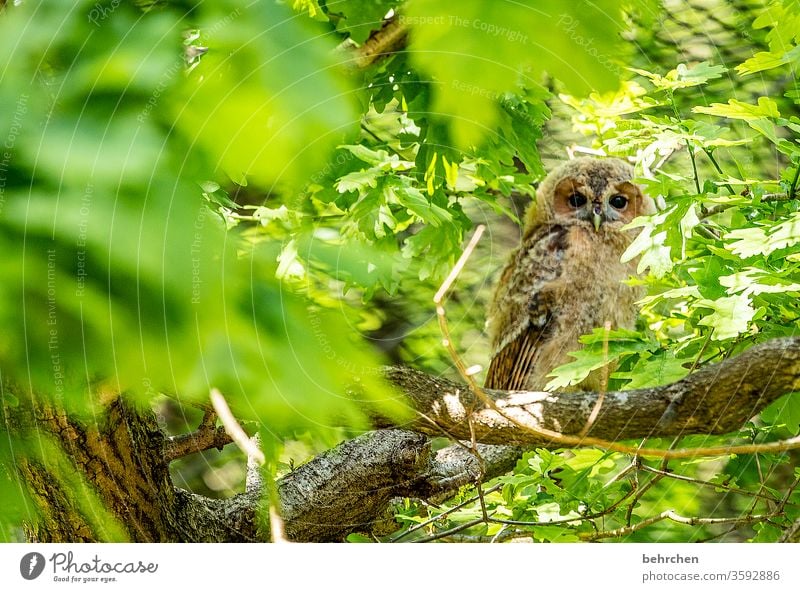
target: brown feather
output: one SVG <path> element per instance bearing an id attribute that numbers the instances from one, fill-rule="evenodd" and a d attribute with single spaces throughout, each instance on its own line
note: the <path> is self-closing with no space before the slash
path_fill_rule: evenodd
<path id="1" fill-rule="evenodd" d="M 539 334 L 529 328 L 518 337 L 507 345 L 492 358 L 485 383 L 486 388 L 510 390 L 522 390 L 526 388 L 528 376 L 535 364 L 534 360 L 536 352 L 535 342 L 538 340 Z"/>
<path id="2" fill-rule="evenodd" d="M 490 325 L 492 320 L 503 324 L 502 331 L 494 331 L 492 343 L 495 353 L 489 368 L 485 385 L 489 388 L 512 390 L 520 390 L 526 387 L 531 370 L 536 367 L 537 346 L 540 340 L 546 339 L 546 332 L 553 304 L 548 297 L 546 287 L 551 286 L 560 275 L 565 248 L 564 239 L 567 230 L 561 226 L 544 226 L 528 238 L 509 263 L 504 273 L 503 290 L 498 290 L 493 305 L 493 312 L 507 314 L 490 316 Z M 525 321 L 514 330 L 508 331 L 507 319 L 509 312 L 514 317 Z M 524 268 L 528 272 L 523 274 L 510 272 Z"/>

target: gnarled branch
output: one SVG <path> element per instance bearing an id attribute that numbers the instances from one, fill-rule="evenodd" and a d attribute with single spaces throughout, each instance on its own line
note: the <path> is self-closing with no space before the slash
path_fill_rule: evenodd
<path id="1" fill-rule="evenodd" d="M 659 387 L 606 393 L 602 408 L 587 436 L 612 441 L 648 437 L 661 437 L 696 434 L 723 434 L 740 428 L 746 421 L 782 395 L 800 390 L 800 338 L 781 338 L 762 343 L 725 362 L 702 368 L 680 381 Z M 593 392 L 568 393 L 485 391 L 502 413 L 486 408 L 480 398 L 466 386 L 404 367 L 387 368 L 387 376 L 407 397 L 417 416 L 401 427 L 433 435 L 440 435 L 445 432 L 459 439 L 470 440 L 470 421 L 473 425 L 476 440 L 486 444 L 510 444 L 529 447 L 562 447 L 563 443 L 555 442 L 524 428 L 542 429 L 573 435 L 579 434 L 587 421 L 598 395 Z M 387 425 L 386 420 L 378 420 L 381 425 Z"/>

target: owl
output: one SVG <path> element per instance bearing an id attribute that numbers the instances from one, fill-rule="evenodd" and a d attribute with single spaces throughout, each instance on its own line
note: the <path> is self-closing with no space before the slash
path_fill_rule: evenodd
<path id="1" fill-rule="evenodd" d="M 536 198 L 526 213 L 521 244 L 512 254 L 502 273 L 489 307 L 487 325 L 493 355 L 485 384 L 487 388 L 511 390 L 543 390 L 549 380 L 548 375 L 554 368 L 571 360 L 568 354 L 582 348 L 578 338 L 609 321 L 612 328 L 633 328 L 638 314 L 635 303 L 641 296 L 639 290 L 622 282 L 636 272 L 636 261 L 621 263 L 620 258 L 635 236 L 637 230 L 622 230 L 634 217 L 655 213 L 655 204 L 632 181 L 633 167 L 618 159 L 599 159 L 585 157 L 566 162 L 548 175 L 538 188 Z M 596 390 L 600 387 L 600 372 L 594 372 L 575 389 Z"/>

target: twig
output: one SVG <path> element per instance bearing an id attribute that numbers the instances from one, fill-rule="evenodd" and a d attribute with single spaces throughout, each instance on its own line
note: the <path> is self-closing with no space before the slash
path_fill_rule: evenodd
<path id="1" fill-rule="evenodd" d="M 725 176 L 722 170 L 716 159 L 714 158 L 712 150 L 704 146 L 703 150 L 717 171 L 724 180 Z M 731 195 L 734 195 L 736 192 L 729 183 L 724 183 L 724 185 L 728 190 Z"/>
<path id="2" fill-rule="evenodd" d="M 586 436 L 597 417 L 604 401 L 607 389 L 608 381 L 608 348 L 609 334 L 611 326 L 611 322 L 607 321 L 604 324 L 603 357 L 603 370 L 598 398 L 588 418 L 584 427 L 579 433 L 581 437 Z"/>
<path id="3" fill-rule="evenodd" d="M 360 69 L 364 69 L 380 59 L 402 48 L 407 40 L 408 30 L 405 24 L 395 16 L 385 22 L 381 29 L 373 33 L 365 43 L 354 51 L 353 64 Z"/>
<path id="4" fill-rule="evenodd" d="M 413 541 L 413 542 L 417 543 L 430 542 L 451 536 L 476 525 L 484 523 L 484 519 L 482 517 L 462 524 L 450 529 L 425 538 Z"/>
<path id="5" fill-rule="evenodd" d="M 223 396 L 218 389 L 212 388 L 210 394 L 211 402 L 216 412 L 226 431 L 233 441 L 247 456 L 252 458 L 262 466 L 266 460 L 263 453 L 249 438 L 233 415 L 228 405 Z"/>
<path id="6" fill-rule="evenodd" d="M 227 433 L 224 426 L 215 427 L 216 415 L 212 408 L 206 408 L 201 422 L 196 431 L 188 434 L 183 434 L 167 437 L 164 457 L 167 462 L 171 462 L 179 458 L 214 448 L 221 450 L 227 444 L 231 443 L 232 439 Z"/>
<path id="7" fill-rule="evenodd" d="M 693 147 L 688 139 L 686 139 L 685 144 L 689 154 L 693 172 L 693 178 L 698 196 L 702 192 L 697 168 L 695 155 Z M 687 131 L 674 99 L 673 93 L 671 91 L 667 91 L 667 96 L 672 107 L 675 116 L 681 129 Z"/>
<path id="8" fill-rule="evenodd" d="M 800 179 L 800 162 L 798 162 L 794 177 L 791 183 L 790 188 L 788 193 L 789 199 L 794 199 L 796 193 L 797 186 Z"/>
<path id="9" fill-rule="evenodd" d="M 800 519 L 796 519 L 793 523 L 781 536 L 777 542 L 797 542 L 798 534 L 800 534 Z"/>
<path id="10" fill-rule="evenodd" d="M 504 542 L 510 540 L 520 539 L 531 540 L 532 537 L 530 532 L 514 530 L 501 530 L 495 536 L 477 535 L 469 535 L 457 534 L 447 537 L 447 542 L 460 543 L 489 543 Z"/>
<path id="11" fill-rule="evenodd" d="M 476 228 L 475 232 L 451 271 L 446 278 L 434 296 L 433 301 L 437 306 L 436 311 L 439 318 L 440 327 L 449 337 L 449 332 L 446 319 L 446 312 L 442 305 L 446 295 L 462 270 L 485 230 L 485 226 L 481 224 Z M 462 377 L 473 385 L 475 382 L 471 374 L 466 372 L 466 367 L 449 339 L 445 335 L 444 343 L 456 364 L 462 371 Z"/>
<path id="12" fill-rule="evenodd" d="M 210 431 L 204 430 L 198 430 L 189 434 L 183 434 L 169 437 L 166 443 L 165 459 L 168 463 L 191 454 L 208 450 L 214 448 L 221 450 L 227 444 L 231 443 L 232 440 L 225 430 L 224 426 L 219 426 Z"/>
<path id="13" fill-rule="evenodd" d="M 450 514 L 478 500 L 480 496 L 476 495 L 466 500 L 423 522 L 416 525 L 408 530 L 401 533 L 389 541 L 391 542 L 398 542 L 403 538 L 427 526 L 444 518 Z M 503 484 L 497 484 L 483 492 L 484 495 L 495 491 L 501 488 Z"/>
<path id="14" fill-rule="evenodd" d="M 584 540 L 597 540 L 605 538 L 616 538 L 625 536 L 664 520 L 669 520 L 677 523 L 695 526 L 700 525 L 727 524 L 735 524 L 737 525 L 765 521 L 776 516 L 777 514 L 744 516 L 733 518 L 715 518 L 685 517 L 678 514 L 673 510 L 667 510 L 656 515 L 643 520 L 636 524 L 618 528 L 617 529 L 584 535 L 579 535 Z"/>
<path id="15" fill-rule="evenodd" d="M 697 168 L 694 150 L 689 141 L 690 140 L 685 141 L 689 153 L 693 172 L 693 176 L 698 196 L 702 192 L 701 190 Z"/>
<path id="16" fill-rule="evenodd" d="M 780 501 L 776 509 L 777 512 L 782 512 L 784 508 L 787 504 L 789 499 L 794 491 L 800 484 L 800 474 L 794 481 L 787 491 L 784 496 Z"/>
<path id="17" fill-rule="evenodd" d="M 627 527 L 631 525 L 632 516 L 633 512 L 641 499 L 647 491 L 663 479 L 663 475 L 656 475 L 650 479 L 645 486 L 637 490 L 636 494 L 626 510 L 626 515 L 625 519 Z M 637 453 L 636 461 L 638 471 L 648 467 L 639 458 Z M 661 462 L 661 471 L 665 473 L 668 467 L 668 459 L 664 458 Z M 675 437 L 669 446 L 669 450 L 674 449 L 678 442 L 679 438 Z M 646 438 L 642 440 L 638 450 L 643 448 Z"/>
<path id="18" fill-rule="evenodd" d="M 658 425 L 664 427 L 668 426 L 676 419 L 678 412 L 678 408 L 683 402 L 685 393 L 681 393 L 670 401 L 667 407 L 659 420 Z M 710 342 L 714 330 L 713 326 L 707 334 L 705 339 L 687 375 L 691 375 L 697 367 L 701 358 Z"/>
<path id="19" fill-rule="evenodd" d="M 718 204 L 709 208 L 705 212 L 700 215 L 700 219 L 705 219 L 715 215 L 738 205 L 751 205 L 749 204 Z M 787 193 L 770 193 L 760 196 L 760 203 L 767 203 L 781 201 L 787 201 L 791 199 Z"/>
<path id="20" fill-rule="evenodd" d="M 648 472 L 668 478 L 681 481 L 693 483 L 704 486 L 717 488 L 734 493 L 753 497 L 775 502 L 780 501 L 772 496 L 764 494 L 760 492 L 754 492 L 718 483 L 686 476 L 650 467 L 646 465 L 642 465 L 641 469 Z M 780 505 L 778 509 L 783 509 Z"/>
<path id="21" fill-rule="evenodd" d="M 389 142 L 383 139 L 379 136 L 362 122 L 360 126 L 363 131 L 364 131 L 384 146 L 391 152 L 395 155 L 404 160 L 407 160 L 405 156 L 404 156 L 389 144 Z"/>

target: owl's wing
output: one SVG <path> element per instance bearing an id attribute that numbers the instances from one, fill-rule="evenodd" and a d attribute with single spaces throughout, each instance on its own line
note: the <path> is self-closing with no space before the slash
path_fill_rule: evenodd
<path id="1" fill-rule="evenodd" d="M 548 225 L 540 228 L 529 236 L 506 267 L 503 279 L 490 309 L 490 321 L 493 337 L 494 354 L 490 364 L 485 384 L 487 388 L 510 390 L 526 390 L 529 376 L 536 366 L 541 347 L 549 338 L 548 326 L 558 304 L 553 288 L 561 274 L 567 243 L 566 239 L 567 229 L 562 226 Z"/>

